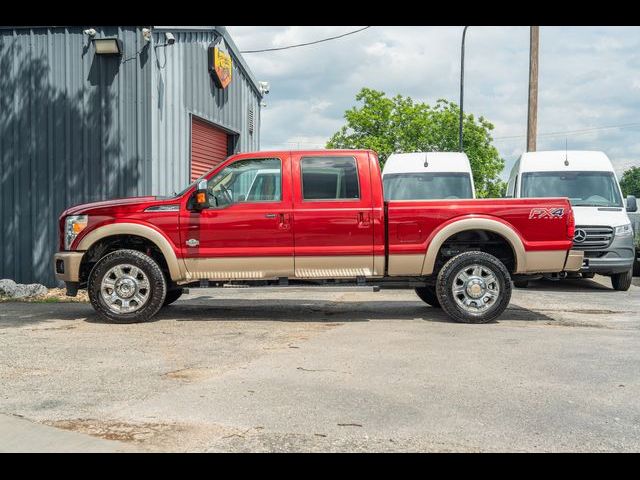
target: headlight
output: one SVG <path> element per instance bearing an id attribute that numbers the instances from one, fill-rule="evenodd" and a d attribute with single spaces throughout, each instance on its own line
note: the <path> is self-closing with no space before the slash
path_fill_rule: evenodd
<path id="1" fill-rule="evenodd" d="M 632 236 L 633 235 L 633 231 L 630 223 L 625 225 L 617 226 L 615 229 L 615 236 L 620 237 Z"/>
<path id="2" fill-rule="evenodd" d="M 65 250 L 69 250 L 73 242 L 76 238 L 80 232 L 86 228 L 88 221 L 88 215 L 73 215 L 71 216 L 67 216 L 65 222 Z"/>

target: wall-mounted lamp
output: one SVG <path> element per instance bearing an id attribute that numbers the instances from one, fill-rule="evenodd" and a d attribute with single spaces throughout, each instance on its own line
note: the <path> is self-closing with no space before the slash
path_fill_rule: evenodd
<path id="1" fill-rule="evenodd" d="M 98 33 L 97 32 L 95 29 L 91 28 L 83 31 L 84 34 L 91 37 L 96 37 L 94 36 Z"/>
<path id="2" fill-rule="evenodd" d="M 150 42 L 152 37 L 150 28 L 143 28 L 142 31 L 142 33 L 144 41 L 149 42 Z"/>
<path id="3" fill-rule="evenodd" d="M 123 50 L 121 40 L 114 38 L 94 38 L 93 41 L 95 49 L 95 53 L 99 55 L 121 55 Z"/>

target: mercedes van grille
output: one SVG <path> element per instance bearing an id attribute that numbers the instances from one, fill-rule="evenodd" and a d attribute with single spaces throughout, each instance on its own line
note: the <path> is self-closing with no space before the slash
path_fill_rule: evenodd
<path id="1" fill-rule="evenodd" d="M 573 244 L 574 248 L 581 250 L 598 250 L 607 248 L 610 245 L 613 238 L 613 230 L 611 227 L 603 226 L 576 226 L 575 229 L 574 240 Z"/>

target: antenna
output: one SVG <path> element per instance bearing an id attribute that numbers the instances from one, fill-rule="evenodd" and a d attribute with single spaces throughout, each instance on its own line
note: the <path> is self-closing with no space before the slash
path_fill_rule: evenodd
<path id="1" fill-rule="evenodd" d="M 425 168 L 429 166 L 428 161 L 428 154 L 429 153 L 425 152 L 425 156 L 424 165 Z"/>
<path id="2" fill-rule="evenodd" d="M 568 152 L 567 143 L 568 141 L 566 136 L 565 138 L 565 160 L 564 162 L 565 166 L 569 166 L 568 156 Z"/>

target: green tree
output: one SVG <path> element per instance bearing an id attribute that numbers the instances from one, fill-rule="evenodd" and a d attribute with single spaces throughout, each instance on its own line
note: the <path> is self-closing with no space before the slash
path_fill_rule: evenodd
<path id="1" fill-rule="evenodd" d="M 363 148 L 375 150 L 378 154 L 382 166 L 390 154 L 395 153 L 423 151 L 459 151 L 459 108 L 456 104 L 443 99 L 438 100 L 435 106 L 413 101 L 410 97 L 397 96 L 390 98 L 383 92 L 364 87 L 356 96 L 356 100 L 362 104 L 346 111 L 344 115 L 346 124 L 330 138 L 326 148 Z M 473 114 L 465 114 L 463 133 L 464 149 L 470 161 L 477 195 L 485 198 L 502 196 L 507 186 L 498 176 L 504 167 L 504 161 L 492 143 L 491 132 L 494 126 L 483 117 L 475 118 Z"/>
<path id="2" fill-rule="evenodd" d="M 640 167 L 636 167 L 634 166 L 625 171 L 620 181 L 621 188 L 624 195 L 632 195 L 640 198 Z"/>

